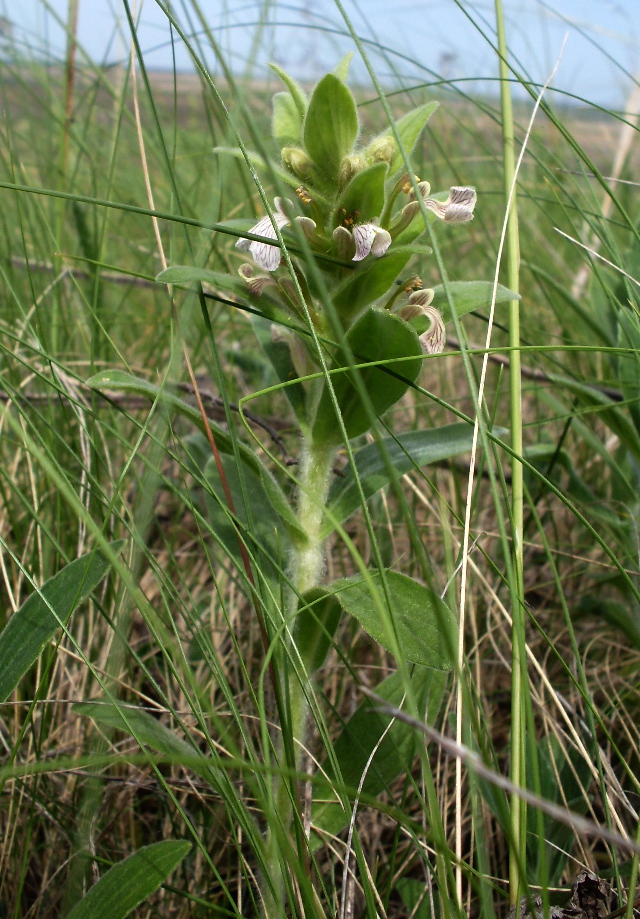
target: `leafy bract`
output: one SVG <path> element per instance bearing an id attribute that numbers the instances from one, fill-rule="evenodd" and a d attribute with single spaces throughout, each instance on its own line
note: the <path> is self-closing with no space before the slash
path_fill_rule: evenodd
<path id="1" fill-rule="evenodd" d="M 303 123 L 303 115 L 298 108 L 295 101 L 289 92 L 281 92 L 273 96 L 272 135 L 280 147 L 300 143 Z"/>
<path id="2" fill-rule="evenodd" d="M 304 143 L 308 153 L 323 176 L 332 184 L 337 181 L 340 164 L 345 155 L 351 154 L 358 132 L 358 118 L 355 102 L 351 93 L 345 84 L 334 74 L 328 73 L 316 86 L 310 99 L 304 122 Z"/>
<path id="3" fill-rule="evenodd" d="M 385 311 L 373 308 L 364 313 L 350 329 L 346 337 L 355 361 L 362 363 L 384 361 L 384 366 L 360 367 L 358 372 L 373 415 L 378 417 L 399 400 L 412 382 L 417 378 L 421 366 L 422 350 L 416 334 L 410 326 L 398 317 Z M 332 375 L 331 382 L 342 420 L 349 438 L 362 434 L 371 427 L 371 414 L 356 385 L 352 368 Z M 320 443 L 340 443 L 342 436 L 330 392 L 325 381 L 313 428 L 313 438 Z M 339 348 L 331 368 L 349 368 L 353 366 L 344 350 Z"/>
<path id="4" fill-rule="evenodd" d="M 413 254 L 413 249 L 403 247 L 391 250 L 380 258 L 370 257 L 353 272 L 350 276 L 340 283 L 333 293 L 333 302 L 344 323 L 348 325 L 364 308 L 387 293 Z"/>
<path id="5" fill-rule="evenodd" d="M 357 222 L 365 222 L 380 216 L 384 205 L 385 189 L 385 182 L 388 170 L 387 164 L 382 162 L 374 165 L 357 173 L 348 184 L 339 199 L 334 216 L 334 224 L 339 224 L 345 216 L 352 216 L 357 215 Z"/>
<path id="6" fill-rule="evenodd" d="M 296 106 L 299 112 L 301 117 L 304 117 L 307 106 L 307 98 L 305 93 L 301 86 L 287 73 L 278 65 L 270 62 L 269 66 L 280 78 L 287 87 Z"/>
<path id="7" fill-rule="evenodd" d="M 29 597 L 11 617 L 0 635 L 0 702 L 4 702 L 27 670 L 35 663 L 46 644 L 51 640 L 59 628 L 66 626 L 72 613 L 85 600 L 104 578 L 125 543 L 121 540 L 109 544 L 110 554 L 95 550 L 71 562 Z"/>
<path id="8" fill-rule="evenodd" d="M 439 106 L 440 102 L 432 101 L 416 108 L 401 118 L 397 123 L 397 131 L 407 156 L 411 154 L 423 129 L 431 116 Z M 394 173 L 405 166 L 401 152 L 397 151 L 391 163 L 390 174 Z"/>

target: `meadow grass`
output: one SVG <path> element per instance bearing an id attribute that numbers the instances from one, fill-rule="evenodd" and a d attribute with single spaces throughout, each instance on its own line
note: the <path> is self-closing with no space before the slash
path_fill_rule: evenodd
<path id="1" fill-rule="evenodd" d="M 542 102 L 528 135 L 532 102 L 464 96 L 459 89 L 403 82 L 401 58 L 392 61 L 396 83 L 354 85 L 364 132 L 371 137 L 414 107 L 437 98 L 443 103 L 412 154 L 411 167 L 436 190 L 475 185 L 479 202 L 472 224 L 432 230 L 433 257 L 418 253 L 413 264 L 427 288 L 448 280 L 498 280 L 522 296 L 516 307 L 500 302 L 449 323 L 445 353 L 426 358 L 418 381 L 378 423 L 376 435 L 407 435 L 479 418 L 478 451 L 384 472 L 388 482 L 327 538 L 323 583 L 371 569 L 411 575 L 439 595 L 464 626 L 452 672 L 434 670 L 416 694 L 412 665 L 370 638 L 354 617 L 343 616 L 322 668 L 305 678 L 285 621 L 269 618 L 292 590 L 289 551 L 245 454 L 253 450 L 294 504 L 302 438 L 290 403 L 255 335 L 267 333 L 242 298 L 214 285 L 190 292 L 154 281 L 167 264 L 204 267 L 236 277 L 240 259 L 233 243 L 279 191 L 278 178 L 263 170 L 258 185 L 242 158 L 212 151 L 239 145 L 268 155 L 273 74 L 237 77 L 224 56 L 206 73 L 204 49 L 216 46 L 196 3 L 190 6 L 197 76 L 148 73 L 134 43 L 135 64 L 103 69 L 68 51 L 67 62 L 44 62 L 15 47 L 2 61 L 3 144 L 0 149 L 3 235 L 0 439 L 2 627 L 64 567 L 99 548 L 106 561 L 89 598 L 74 597 L 72 617 L 55 626 L 0 708 L 0 915 L 20 919 L 134 914 L 141 917 L 268 916 L 502 917 L 523 894 L 564 906 L 578 871 L 587 869 L 613 886 L 607 909 L 632 911 L 636 899 L 640 621 L 637 530 L 640 451 L 639 227 L 636 214 L 638 151 L 634 116 Z M 156 884 L 127 874 L 128 883 L 151 884 L 142 905 L 81 899 L 109 868 L 163 840 L 190 844 L 166 853 Z M 496 274 L 507 197 L 516 167 L 503 154 L 503 130 L 516 155 L 526 135 L 526 153 L 516 174 L 518 224 Z M 216 470 L 197 400 L 229 440 Z M 332 459 L 332 481 L 343 478 L 364 436 Z M 490 781 L 492 772 L 558 807 L 554 811 Z M 230 513 L 219 470 L 240 502 Z M 114 385 L 86 386 L 98 374 L 111 373 Z M 295 725 L 299 703 L 305 706 L 305 730 Z M 51 598 L 38 608 L 43 618 L 56 606 Z"/>

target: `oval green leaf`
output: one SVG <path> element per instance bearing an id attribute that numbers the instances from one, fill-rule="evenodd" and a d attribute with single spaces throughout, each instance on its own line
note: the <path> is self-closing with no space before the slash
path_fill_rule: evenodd
<path id="1" fill-rule="evenodd" d="M 124 919 L 136 907 L 156 891 L 190 851 L 192 845 L 185 841 L 165 840 L 142 848 L 129 857 L 110 868 L 88 892 L 84 898 L 75 905 L 64 919 Z"/>
<path id="2" fill-rule="evenodd" d="M 388 789 L 393 780 L 410 768 L 416 751 L 416 731 L 410 724 L 397 720 L 389 727 L 391 716 L 378 710 L 372 700 L 366 699 L 354 713 L 333 745 L 332 756 L 323 763 L 318 779 L 314 784 L 314 802 L 311 813 L 311 824 L 314 831 L 310 839 L 311 849 L 315 850 L 321 845 L 326 835 L 334 835 L 347 825 L 351 816 L 351 802 L 343 802 L 354 795 L 366 770 L 361 797 L 371 799 Z M 423 712 L 427 710 L 427 723 L 433 723 L 436 719 L 448 677 L 444 672 L 416 666 L 411 676 L 411 689 L 418 709 Z M 406 687 L 401 673 L 394 673 L 375 688 L 376 695 L 394 707 L 401 706 Z"/>
<path id="3" fill-rule="evenodd" d="M 100 726 L 119 730 L 134 738 L 141 745 L 147 745 L 152 749 L 167 756 L 171 762 L 188 763 L 190 769 L 215 787 L 220 788 L 223 784 L 221 771 L 207 762 L 207 757 L 195 746 L 178 736 L 154 716 L 138 707 L 105 699 L 95 701 L 78 703 L 73 706 L 73 711 L 79 715 L 89 717 Z"/>
<path id="4" fill-rule="evenodd" d="M 66 626 L 72 613 L 85 600 L 104 578 L 126 541 L 120 540 L 110 544 L 110 555 L 96 550 L 73 561 L 45 583 L 41 589 L 31 595 L 11 617 L 0 635 L 0 702 L 4 702 L 26 672 L 36 661 L 47 642 L 51 640 L 59 628 Z"/>
<path id="5" fill-rule="evenodd" d="M 395 248 L 380 258 L 370 257 L 336 288 L 333 295 L 333 300 L 336 310 L 347 327 L 365 307 L 372 304 L 387 292 L 414 253 L 414 249 L 402 248 Z"/>
<path id="6" fill-rule="evenodd" d="M 492 301 L 494 286 L 492 281 L 459 281 L 450 282 L 447 286 L 455 306 L 456 314 L 459 318 L 474 310 L 489 308 Z M 440 311 L 445 323 L 451 320 L 452 316 L 446 291 L 443 285 L 438 285 L 434 288 L 434 297 L 432 305 Z M 496 293 L 496 304 L 522 299 L 519 294 L 498 283 Z"/>
<path id="7" fill-rule="evenodd" d="M 366 580 L 359 575 L 333 582 L 330 587 L 346 612 L 355 617 L 369 634 L 389 652 L 402 655 L 404 659 L 436 669 L 449 670 L 454 661 L 456 623 L 449 608 L 434 590 L 394 570 L 387 570 L 384 574 L 389 600 L 388 604 L 382 589 L 380 575 L 374 572 Z"/>
<path id="8" fill-rule="evenodd" d="M 272 134 L 279 146 L 296 145 L 300 143 L 303 123 L 303 115 L 299 110 L 294 99 L 289 92 L 281 92 L 273 96 Z"/>
<path id="9" fill-rule="evenodd" d="M 369 309 L 352 327 L 345 337 L 357 363 L 384 361 L 384 366 L 362 367 L 357 371 L 367 397 L 368 405 L 364 402 L 351 369 L 332 375 L 331 382 L 348 439 L 359 435 L 371 428 L 371 412 L 377 418 L 399 400 L 420 372 L 422 352 L 417 336 L 413 329 L 399 317 L 379 309 Z M 319 443 L 339 443 L 342 437 L 330 392 L 325 381 L 313 428 L 313 436 Z M 339 349 L 332 368 L 352 367 L 344 351 Z"/>
<path id="10" fill-rule="evenodd" d="M 333 637 L 340 621 L 342 608 L 334 594 L 322 587 L 316 587 L 306 592 L 299 602 L 295 628 L 295 644 L 308 674 L 313 674 L 322 666 L 333 643 Z"/>

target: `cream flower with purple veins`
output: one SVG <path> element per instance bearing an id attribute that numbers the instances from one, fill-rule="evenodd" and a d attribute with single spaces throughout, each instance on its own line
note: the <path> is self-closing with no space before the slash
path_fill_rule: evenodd
<path id="1" fill-rule="evenodd" d="M 419 336 L 420 344 L 424 353 L 431 354 L 438 354 L 444 350 L 445 342 L 445 326 L 439 310 L 431 305 L 435 295 L 434 289 L 419 289 L 410 295 L 408 303 L 397 312 L 405 321 L 409 321 L 421 315 L 427 318 L 430 323 L 429 328 Z"/>
<path id="2" fill-rule="evenodd" d="M 473 219 L 473 212 L 477 198 L 476 189 L 469 187 L 452 187 L 446 200 L 442 201 L 427 197 L 423 198 L 425 206 L 441 219 L 449 223 L 456 223 L 467 222 Z"/>
<path id="3" fill-rule="evenodd" d="M 278 246 L 274 246 L 255 240 L 241 238 L 235 243 L 236 247 L 242 251 L 248 251 L 257 265 L 267 271 L 275 271 L 279 266 L 281 259 L 281 254 Z M 248 231 L 253 234 L 262 236 L 270 239 L 277 240 L 276 226 L 279 230 L 290 224 L 290 219 L 283 211 L 283 200 L 277 196 L 274 200 L 275 209 L 273 215 L 267 215 Z M 286 202 L 290 207 L 290 202 Z"/>
<path id="4" fill-rule="evenodd" d="M 352 231 L 357 253 L 353 257 L 352 261 L 359 261 L 364 259 L 370 252 L 376 257 L 381 257 L 386 252 L 390 245 L 392 240 L 388 231 L 383 229 L 373 222 L 354 226 Z"/>

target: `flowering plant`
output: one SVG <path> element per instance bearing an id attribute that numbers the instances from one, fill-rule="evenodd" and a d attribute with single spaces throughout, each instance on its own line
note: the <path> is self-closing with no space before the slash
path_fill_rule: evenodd
<path id="1" fill-rule="evenodd" d="M 435 589 L 389 568 L 324 584 L 324 539 L 397 473 L 470 449 L 471 430 L 464 424 L 381 439 L 356 451 L 357 441 L 415 382 L 426 357 L 441 353 L 445 344 L 444 312 L 454 299 L 458 316 L 488 303 L 491 285 L 475 281 L 425 289 L 417 274 L 403 273 L 412 257 L 432 251 L 417 241 L 431 221 L 466 224 L 474 217 L 476 190 L 456 185 L 443 194 L 432 194 L 429 183 L 408 170 L 408 159 L 437 103 L 424 104 L 405 115 L 389 130 L 362 144 L 356 103 L 345 81 L 348 61 L 321 79 L 309 97 L 289 75 L 275 66 L 287 89 L 274 97 L 272 132 L 281 156 L 269 169 L 282 188 L 271 206 L 258 184 L 267 213 L 252 224 L 220 226 L 238 237 L 235 248 L 244 257 L 234 276 L 202 268 L 173 266 L 157 277 L 159 281 L 181 286 L 202 282 L 233 293 L 263 317 L 255 329 L 296 414 L 303 435 L 294 494 L 290 497 L 250 449 L 231 440 L 224 430 L 210 426 L 222 457 L 204 471 L 219 508 L 231 510 L 235 537 L 240 538 L 268 589 L 261 595 L 268 612 L 262 630 L 269 659 L 277 665 L 275 688 L 287 700 L 291 746 L 283 742 L 278 756 L 294 770 L 300 770 L 299 754 L 307 733 L 311 680 L 329 654 L 343 611 L 355 617 L 374 639 L 395 655 L 404 681 L 410 678 L 405 662 L 415 664 L 410 677 L 415 700 L 438 699 L 445 685 L 432 676 L 452 668 L 456 618 Z M 364 768 L 375 741 L 357 713 L 345 729 L 358 744 L 346 743 L 346 760 L 336 749 L 322 768 L 325 779 L 340 768 L 351 774 L 356 761 Z M 269 831 L 265 842 L 269 871 L 261 889 L 266 915 L 281 915 L 284 885 L 278 839 Z M 288 783 L 279 775 L 274 781 L 274 801 L 283 826 L 292 831 L 297 815 Z M 348 814 L 338 801 L 311 811 L 314 827 L 335 831 L 347 822 Z M 337 452 L 343 444 L 351 444 L 351 463 L 338 480 L 333 473 Z M 398 682 L 390 678 L 378 687 L 378 694 L 399 703 Z M 388 743 L 401 745 L 403 725 L 389 725 Z M 285 571 L 275 563 L 285 549 L 288 559 Z M 378 791 L 395 775 L 383 772 Z M 235 492 L 240 464 L 245 482 Z M 500 288 L 499 300 L 515 296 Z M 248 158 L 245 150 L 223 151 Z M 251 166 L 266 162 L 252 155 Z"/>

